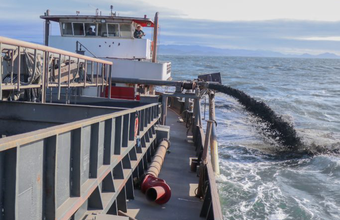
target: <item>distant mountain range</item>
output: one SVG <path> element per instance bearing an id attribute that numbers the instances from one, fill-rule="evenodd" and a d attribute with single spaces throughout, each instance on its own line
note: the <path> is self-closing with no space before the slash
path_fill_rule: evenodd
<path id="1" fill-rule="evenodd" d="M 277 52 L 262 50 L 255 50 L 233 49 L 222 49 L 210 47 L 200 46 L 178 45 L 160 45 L 158 50 L 159 54 L 164 55 L 196 55 L 219 56 L 229 56 L 252 57 L 270 57 L 303 58 L 313 58 L 336 59 L 340 59 L 340 56 L 332 53 L 324 53 L 316 55 L 307 54 L 307 53 L 299 55 L 291 54 L 285 54 Z"/>

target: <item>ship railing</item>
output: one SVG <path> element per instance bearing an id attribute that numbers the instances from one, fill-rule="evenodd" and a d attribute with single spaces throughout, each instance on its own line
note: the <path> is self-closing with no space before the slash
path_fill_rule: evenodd
<path id="1" fill-rule="evenodd" d="M 199 172 L 200 176 L 199 184 L 197 191 L 196 196 L 204 199 L 201 209 L 200 216 L 210 220 L 219 219 L 223 219 L 222 211 L 220 201 L 217 184 L 216 183 L 214 165 L 212 162 L 208 149 L 212 143 L 214 138 L 213 127 L 216 126 L 214 120 L 207 120 L 207 127 L 204 133 L 202 122 L 201 107 L 200 97 L 194 98 L 193 94 L 185 96 L 180 98 L 176 97 L 171 97 L 170 104 L 171 102 L 171 108 L 183 117 L 189 131 L 191 131 L 194 144 L 196 148 L 196 152 L 198 161 L 202 161 Z"/>
<path id="2" fill-rule="evenodd" d="M 134 198 L 134 178 L 140 178 L 147 166 L 147 162 L 151 160 L 151 156 L 156 149 L 156 133 L 161 111 L 159 103 L 155 103 L 124 110 L 111 108 L 113 113 L 105 114 L 90 118 L 21 134 L 0 138 L 0 178 L 1 188 L 0 195 L 2 199 L 0 203 L 2 214 L 2 219 L 34 220 L 39 219 L 54 219 L 58 220 L 83 219 L 92 214 L 109 214 L 118 215 L 118 210 L 127 212 L 127 200 Z M 2 102 L 2 104 L 13 105 L 18 110 L 18 104 L 21 111 L 30 106 L 31 111 L 35 111 L 34 118 L 40 107 L 42 112 L 50 107 L 48 117 L 53 118 L 53 114 L 57 114 L 57 109 L 63 112 L 67 111 L 69 115 L 79 114 L 86 106 L 59 105 L 53 104 L 9 102 Z M 28 126 L 28 119 L 23 116 L 22 121 Z"/>
<path id="3" fill-rule="evenodd" d="M 0 100 L 3 100 L 3 91 L 19 94 L 21 90 L 28 89 L 41 89 L 41 100 L 44 104 L 46 100 L 46 92 L 48 88 L 51 92 L 53 88 L 57 88 L 58 100 L 60 99 L 62 89 L 67 89 L 81 87 L 101 87 L 102 93 L 105 86 L 109 86 L 109 90 L 111 90 L 111 73 L 113 63 L 108 61 L 82 55 L 42 45 L 21 41 L 4 37 L 0 37 Z"/>

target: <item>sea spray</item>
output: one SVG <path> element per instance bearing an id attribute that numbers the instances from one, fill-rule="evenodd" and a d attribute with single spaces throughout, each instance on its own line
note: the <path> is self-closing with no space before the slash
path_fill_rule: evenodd
<path id="1" fill-rule="evenodd" d="M 224 93 L 235 98 L 244 106 L 246 110 L 250 112 L 268 124 L 268 128 L 272 131 L 271 134 L 274 139 L 283 145 L 287 147 L 292 150 L 297 150 L 302 144 L 301 140 L 298 136 L 296 131 L 291 124 L 283 120 L 281 116 L 279 116 L 267 105 L 264 102 L 258 101 L 248 95 L 242 91 L 230 87 L 225 85 L 215 84 L 209 84 L 208 88 Z"/>

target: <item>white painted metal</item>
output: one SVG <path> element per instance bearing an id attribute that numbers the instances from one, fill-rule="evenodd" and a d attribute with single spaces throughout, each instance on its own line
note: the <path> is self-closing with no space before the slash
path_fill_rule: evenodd
<path id="1" fill-rule="evenodd" d="M 84 89 L 83 88 L 82 95 L 82 96 L 97 97 L 97 92 L 98 88 L 96 87 L 88 87 Z"/>
<path id="2" fill-rule="evenodd" d="M 113 59 L 105 59 L 114 63 L 114 65 L 112 65 L 112 77 L 130 78 L 141 79 L 164 80 L 168 80 L 171 76 L 171 72 L 167 73 L 167 67 L 169 63 L 166 62 L 162 63 L 155 63 L 144 61 L 131 60 Z"/>
<path id="3" fill-rule="evenodd" d="M 104 58 L 108 57 L 112 58 L 131 59 L 151 59 L 151 41 L 148 39 L 121 38 L 115 38 L 97 37 L 93 36 L 89 37 L 71 37 L 53 36 L 49 36 L 49 44 L 50 46 L 69 51 L 74 52 L 76 51 L 76 42 L 78 41 L 82 44 L 98 58 Z M 92 56 L 89 52 L 85 50 L 85 55 Z"/>

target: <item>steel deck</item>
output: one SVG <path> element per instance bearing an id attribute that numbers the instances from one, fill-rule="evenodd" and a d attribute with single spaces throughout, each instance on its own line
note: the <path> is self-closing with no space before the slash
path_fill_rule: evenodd
<path id="1" fill-rule="evenodd" d="M 149 202 L 141 192 L 140 190 L 135 190 L 135 199 L 128 202 L 128 214 L 132 217 L 134 217 L 139 220 L 156 219 L 164 220 L 171 219 L 183 220 L 186 219 L 204 219 L 199 217 L 200 212 L 202 205 L 202 201 L 196 197 L 194 192 L 197 187 L 198 179 L 197 174 L 190 171 L 189 157 L 195 157 L 195 148 L 193 144 L 188 142 L 186 135 L 187 130 L 184 123 L 178 122 L 178 115 L 171 110 L 168 112 L 167 125 L 170 126 L 170 140 L 171 144 L 170 149 L 171 154 L 167 154 L 161 171 L 159 177 L 165 180 L 170 186 L 172 191 L 172 195 L 170 200 L 167 204 L 159 205 Z"/>

